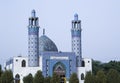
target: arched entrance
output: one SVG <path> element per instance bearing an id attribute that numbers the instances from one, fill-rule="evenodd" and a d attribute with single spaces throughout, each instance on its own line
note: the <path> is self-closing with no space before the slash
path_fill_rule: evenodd
<path id="1" fill-rule="evenodd" d="M 15 83 L 20 83 L 20 78 L 19 74 L 16 74 L 15 77 Z"/>
<path id="2" fill-rule="evenodd" d="M 55 64 L 53 68 L 53 72 L 60 76 L 61 80 L 61 82 L 59 83 L 65 83 L 66 79 L 65 76 L 66 78 L 66 69 L 64 64 L 60 62 L 59 62 Z"/>

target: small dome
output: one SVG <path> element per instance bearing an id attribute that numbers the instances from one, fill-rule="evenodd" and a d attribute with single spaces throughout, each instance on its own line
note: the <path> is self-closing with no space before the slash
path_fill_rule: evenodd
<path id="1" fill-rule="evenodd" d="M 34 9 L 33 9 L 31 13 L 32 17 L 35 17 L 35 13 L 36 13 Z"/>
<path id="2" fill-rule="evenodd" d="M 39 39 L 39 52 L 52 51 L 58 51 L 57 47 L 53 41 L 46 36 L 44 35 L 42 35 Z"/>
<path id="3" fill-rule="evenodd" d="M 76 14 L 78 13 L 74 14 L 74 20 L 78 20 L 78 14 Z"/>

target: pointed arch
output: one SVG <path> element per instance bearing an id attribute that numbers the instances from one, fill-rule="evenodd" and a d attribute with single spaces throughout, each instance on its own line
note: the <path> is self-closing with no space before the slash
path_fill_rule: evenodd
<path id="1" fill-rule="evenodd" d="M 83 72 L 81 75 L 81 80 L 85 80 L 83 79 L 85 78 Z"/>
<path id="2" fill-rule="evenodd" d="M 21 75 L 17 74 L 15 76 L 15 83 L 20 83 L 20 76 Z"/>
<path id="3" fill-rule="evenodd" d="M 82 67 L 85 67 L 85 61 L 82 61 Z"/>
<path id="4" fill-rule="evenodd" d="M 24 60 L 22 60 L 21 66 L 24 67 L 26 67 L 26 61 Z"/>
<path id="5" fill-rule="evenodd" d="M 57 73 L 59 75 L 65 75 L 66 73 L 66 68 L 64 64 L 60 62 L 58 62 L 54 65 L 53 70 L 53 72 Z"/>

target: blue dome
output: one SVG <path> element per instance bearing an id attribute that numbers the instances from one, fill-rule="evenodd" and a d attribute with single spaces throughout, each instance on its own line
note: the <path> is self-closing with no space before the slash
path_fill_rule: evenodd
<path id="1" fill-rule="evenodd" d="M 53 41 L 46 36 L 44 35 L 42 35 L 39 39 L 39 52 L 52 51 L 58 51 L 57 47 Z"/>
<path id="2" fill-rule="evenodd" d="M 76 14 L 78 13 L 74 14 L 74 20 L 78 20 L 78 14 Z"/>
<path id="3" fill-rule="evenodd" d="M 35 13 L 36 13 L 34 9 L 33 9 L 31 13 L 31 16 L 34 17 L 35 17 Z"/>

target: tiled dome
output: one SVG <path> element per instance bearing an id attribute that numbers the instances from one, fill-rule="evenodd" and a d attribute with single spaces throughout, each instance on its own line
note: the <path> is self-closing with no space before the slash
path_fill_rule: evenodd
<path id="1" fill-rule="evenodd" d="M 52 51 L 58 51 L 57 47 L 54 42 L 45 35 L 42 35 L 39 39 L 39 52 Z"/>

